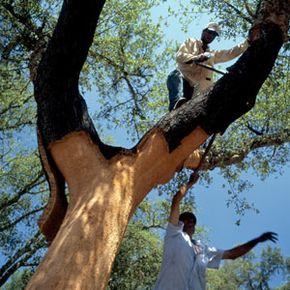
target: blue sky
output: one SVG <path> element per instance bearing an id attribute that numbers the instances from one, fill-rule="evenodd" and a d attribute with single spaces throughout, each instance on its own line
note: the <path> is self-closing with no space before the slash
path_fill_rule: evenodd
<path id="1" fill-rule="evenodd" d="M 242 219 L 239 227 L 235 223 L 237 217 L 233 209 L 226 206 L 227 192 L 220 187 L 223 181 L 217 174 L 214 174 L 214 181 L 210 188 L 205 188 L 198 186 L 194 189 L 198 208 L 198 217 L 199 223 L 209 229 L 209 237 L 212 243 L 221 248 L 225 249 L 237 244 L 248 240 L 255 237 L 265 231 L 273 231 L 279 234 L 279 242 L 276 244 L 281 247 L 282 253 L 286 256 L 290 256 L 290 230 L 289 217 L 290 209 L 289 180 L 290 172 L 289 168 L 285 168 L 285 173 L 281 176 L 271 177 L 263 181 L 251 175 L 245 175 L 254 184 L 253 188 L 246 193 L 247 199 L 251 202 L 253 202 L 260 212 L 258 214 L 252 211 L 248 211 Z M 260 244 L 257 249 L 260 250 L 268 245 L 273 245 L 271 242 Z"/>

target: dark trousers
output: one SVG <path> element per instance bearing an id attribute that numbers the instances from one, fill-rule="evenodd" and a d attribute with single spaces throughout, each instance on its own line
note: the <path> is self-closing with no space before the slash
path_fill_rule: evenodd
<path id="1" fill-rule="evenodd" d="M 187 80 L 185 80 L 179 70 L 174 70 L 168 75 L 167 80 L 167 86 L 169 93 L 169 111 L 173 110 L 174 107 L 176 103 L 179 99 L 183 97 L 187 99 L 187 100 L 191 99 L 193 92 L 194 88 L 190 86 L 190 85 Z"/>

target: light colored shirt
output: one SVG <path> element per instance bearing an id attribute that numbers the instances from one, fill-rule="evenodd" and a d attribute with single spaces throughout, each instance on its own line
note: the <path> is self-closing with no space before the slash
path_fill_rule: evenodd
<path id="1" fill-rule="evenodd" d="M 189 83 L 192 87 L 196 87 L 200 92 L 203 92 L 210 87 L 213 83 L 213 71 L 210 70 L 197 65 L 195 63 L 189 64 L 185 63 L 192 60 L 194 61 L 199 59 L 205 52 L 210 53 L 212 57 L 202 63 L 213 67 L 215 63 L 220 63 L 228 61 L 233 59 L 241 54 L 248 48 L 248 44 L 247 40 L 237 45 L 230 49 L 226 50 L 216 50 L 216 51 L 207 49 L 206 51 L 203 50 L 202 46 L 203 44 L 201 40 L 194 39 L 189 37 L 180 47 L 176 55 L 177 66 L 183 76 Z"/>
<path id="2" fill-rule="evenodd" d="M 211 247 L 205 246 L 198 241 L 194 241 L 190 239 L 189 235 L 183 232 L 183 224 L 181 221 L 177 227 L 169 222 L 166 232 L 164 244 L 163 257 L 161 267 L 157 281 L 153 290 L 205 290 L 205 272 L 207 267 L 212 268 L 218 268 L 224 251 Z"/>

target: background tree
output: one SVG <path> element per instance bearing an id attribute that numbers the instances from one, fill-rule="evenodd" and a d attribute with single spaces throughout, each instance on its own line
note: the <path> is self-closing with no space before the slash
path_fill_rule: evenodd
<path id="1" fill-rule="evenodd" d="M 242 258 L 236 260 L 232 262 L 225 262 L 221 269 L 217 271 L 212 270 L 208 271 L 208 289 L 213 289 L 217 290 L 222 289 L 226 290 L 245 289 L 253 290 L 256 289 L 280 289 L 275 287 L 271 287 L 271 278 L 278 274 L 286 278 L 287 273 L 286 260 L 282 256 L 279 248 L 274 248 L 268 247 L 262 251 L 258 260 L 255 254 L 251 253 Z M 286 283 L 282 287 L 286 287 Z M 288 281 L 285 278 L 284 281 Z"/>

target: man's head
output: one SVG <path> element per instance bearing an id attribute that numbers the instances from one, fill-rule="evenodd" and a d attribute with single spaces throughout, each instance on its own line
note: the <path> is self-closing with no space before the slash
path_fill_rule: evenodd
<path id="1" fill-rule="evenodd" d="M 212 42 L 214 40 L 216 36 L 219 36 L 220 32 L 220 28 L 218 24 L 214 22 L 209 22 L 203 30 L 202 32 L 201 39 L 204 43 L 208 44 Z"/>
<path id="2" fill-rule="evenodd" d="M 189 212 L 182 212 L 184 213 L 180 214 L 179 219 L 181 221 L 185 224 L 184 225 L 183 231 L 187 233 L 190 237 L 194 234 L 195 230 L 196 222 L 197 221 L 196 217 L 193 213 Z"/>

